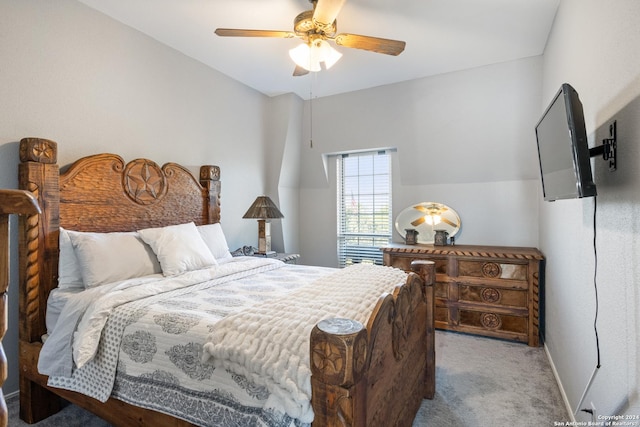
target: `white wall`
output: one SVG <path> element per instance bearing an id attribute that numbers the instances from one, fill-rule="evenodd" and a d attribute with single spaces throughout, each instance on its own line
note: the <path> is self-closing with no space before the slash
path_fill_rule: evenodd
<path id="1" fill-rule="evenodd" d="M 232 249 L 247 243 L 257 244 L 257 226 L 254 220 L 243 220 L 242 215 L 257 196 L 265 190 L 265 112 L 270 101 L 263 95 L 77 2 L 69 0 L 1 0 L 0 5 L 0 188 L 17 188 L 18 140 L 31 135 L 58 141 L 60 164 L 64 165 L 82 156 L 103 152 L 115 152 L 130 161 L 138 157 L 148 157 L 160 164 L 169 161 L 179 162 L 195 170 L 202 164 L 215 164 L 222 168 L 222 223 Z M 17 221 L 12 218 L 13 229 L 11 266 L 12 270 L 9 301 L 9 331 L 4 341 L 9 363 L 9 377 L 3 388 L 6 393 L 17 390 L 17 233 Z"/>
<path id="2" fill-rule="evenodd" d="M 272 249 L 282 252 L 299 253 L 299 223 L 298 219 L 299 201 L 300 161 L 299 163 L 303 100 L 294 94 L 286 94 L 270 99 L 267 115 L 267 132 L 265 153 L 266 189 L 265 194 L 271 197 L 284 216 L 282 220 L 274 220 L 271 225 L 272 241 Z"/>
<path id="3" fill-rule="evenodd" d="M 335 168 L 332 163 L 325 172 L 321 154 L 360 149 L 395 147 L 393 187 L 394 217 L 410 204 L 425 201 L 443 202 L 454 208 L 461 217 L 462 229 L 455 242 L 462 244 L 538 246 L 537 205 L 539 183 L 534 127 L 540 115 L 541 57 L 534 57 L 350 93 L 305 101 L 301 165 L 300 216 L 308 226 L 300 228 L 302 261 L 336 267 L 336 219 Z M 394 239 L 401 242 L 401 236 L 395 232 Z M 311 114 L 314 133 L 310 136 Z"/>
<path id="4" fill-rule="evenodd" d="M 547 257 L 546 280 L 546 344 L 572 412 L 593 403 L 600 415 L 640 414 L 639 392 L 640 302 L 638 261 L 640 257 L 640 176 L 638 172 L 640 140 L 640 31 L 640 3 L 636 0 L 619 0 L 607 2 L 596 0 L 562 0 L 544 55 L 542 102 L 539 109 L 541 113 L 562 83 L 569 82 L 578 92 L 584 107 L 590 146 L 600 145 L 602 139 L 608 136 L 608 125 L 613 120 L 617 120 L 618 138 L 618 170 L 612 174 L 608 172 L 606 163 L 600 158 L 593 159 L 595 181 L 598 189 L 597 208 L 598 297 L 599 305 L 598 329 L 602 364 L 581 407 L 577 406 L 596 366 L 596 344 L 593 324 L 595 311 L 593 231 L 594 199 L 566 200 L 549 203 L 540 201 L 540 247 Z M 586 421 L 591 420 L 580 412 L 575 419 Z"/>

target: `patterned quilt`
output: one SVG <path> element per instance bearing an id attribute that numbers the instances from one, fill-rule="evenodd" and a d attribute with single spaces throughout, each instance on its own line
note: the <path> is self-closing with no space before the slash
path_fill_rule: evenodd
<path id="1" fill-rule="evenodd" d="M 392 292 L 397 285 L 405 283 L 408 274 L 399 269 L 368 264 L 355 264 L 319 279 L 311 286 L 305 286 L 288 293 L 286 297 L 270 300 L 243 311 L 229 315 L 217 323 L 204 348 L 205 360 L 211 360 L 215 365 L 229 369 L 267 387 L 274 406 L 292 417 L 310 423 L 315 419 L 311 402 L 312 394 L 310 352 L 310 334 L 315 325 L 327 318 L 347 318 L 366 324 L 381 295 Z"/>
<path id="2" fill-rule="evenodd" d="M 299 426 L 304 424 L 273 408 L 266 388 L 255 384 L 244 377 L 206 363 L 202 363 L 203 345 L 217 322 L 229 315 L 285 294 L 331 273 L 335 269 L 284 264 L 279 262 L 268 272 L 263 268 L 254 273 L 234 274 L 129 302 L 115 308 L 108 318 L 100 336 L 100 344 L 94 358 L 80 369 L 76 369 L 71 377 L 49 377 L 50 386 L 75 390 L 104 401 L 111 395 L 123 401 L 172 415 L 202 426 Z M 257 262 L 254 258 L 246 260 L 250 264 Z"/>

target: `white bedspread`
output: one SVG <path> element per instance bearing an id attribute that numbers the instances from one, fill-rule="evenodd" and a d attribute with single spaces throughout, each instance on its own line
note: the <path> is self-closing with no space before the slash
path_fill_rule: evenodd
<path id="1" fill-rule="evenodd" d="M 289 417 L 283 410 L 270 406 L 269 390 L 232 372 L 201 362 L 204 342 L 221 319 L 266 301 L 278 298 L 334 272 L 332 268 L 285 264 L 277 260 L 239 256 L 230 261 L 238 265 L 218 266 L 213 279 L 145 297 L 114 307 L 99 335 L 99 345 L 95 356 L 80 369 L 73 367 L 71 376 L 49 376 L 48 385 L 82 393 L 103 402 L 112 397 L 145 408 L 166 413 L 200 426 L 213 427 L 234 427 L 240 425 L 263 427 L 300 427 L 309 425 Z M 90 313 L 99 314 L 110 299 L 109 288 L 116 291 L 115 299 L 124 301 L 123 293 L 140 296 L 155 286 L 161 291 L 175 281 L 197 281 L 203 277 L 197 273 L 173 278 L 151 277 L 131 282 L 108 285 L 103 290 L 86 293 L 87 301 L 69 303 L 88 308 L 86 320 L 81 313 L 70 315 L 68 319 L 59 321 L 52 335 L 57 335 L 46 347 L 57 341 L 70 344 L 73 340 L 74 329 L 81 321 L 93 325 Z M 50 352 L 49 359 L 68 359 L 72 366 L 71 348 L 62 346 L 60 353 Z M 83 338 L 78 335 L 78 347 Z M 142 286 L 137 290 L 127 288 Z"/>
<path id="2" fill-rule="evenodd" d="M 178 276 L 166 277 L 155 275 L 108 284 L 89 289 L 70 298 L 58 320 L 56 328 L 43 345 L 38 362 L 38 372 L 51 377 L 70 377 L 75 369 L 80 369 L 93 359 L 97 350 L 101 333 L 112 309 L 128 302 L 216 279 L 220 281 L 236 278 L 240 274 L 252 274 L 258 271 L 264 271 L 281 267 L 281 261 L 255 258 L 241 262 L 230 262 L 206 269 L 189 272 Z M 68 349 L 73 347 L 73 353 Z M 251 265 L 247 270 L 247 263 Z"/>
<path id="3" fill-rule="evenodd" d="M 309 339 L 312 328 L 323 319 L 337 317 L 353 319 L 365 324 L 380 296 L 406 281 L 407 274 L 400 270 L 387 267 L 368 265 L 358 265 L 349 267 L 317 280 L 313 285 L 302 287 L 282 298 L 257 305 L 250 310 L 231 315 L 217 323 L 204 347 L 203 359 L 247 377 L 256 383 L 267 387 L 271 394 L 271 406 L 282 409 L 290 416 L 307 423 L 313 422 L 313 413 L 310 402 L 311 394 L 309 351 Z"/>
<path id="4" fill-rule="evenodd" d="M 406 274 L 395 269 L 362 265 L 340 270 L 319 267 L 293 266 L 271 259 L 243 257 L 213 268 L 168 278 L 157 275 L 105 285 L 71 296 L 54 330 L 44 346 L 39 359 L 39 369 L 49 376 L 49 385 L 79 392 L 103 401 L 111 395 L 126 402 L 167 413 L 201 426 L 231 427 L 238 424 L 277 427 L 305 425 L 312 420 L 309 353 L 309 337 L 312 327 L 321 320 L 330 317 L 346 317 L 365 323 L 380 295 L 406 280 Z M 270 359 L 265 346 L 273 346 L 275 353 Z M 266 313 L 269 309 L 277 311 L 269 319 Z M 242 348 L 231 348 L 239 341 L 244 343 Z M 223 354 L 229 355 L 229 360 L 218 359 Z"/>

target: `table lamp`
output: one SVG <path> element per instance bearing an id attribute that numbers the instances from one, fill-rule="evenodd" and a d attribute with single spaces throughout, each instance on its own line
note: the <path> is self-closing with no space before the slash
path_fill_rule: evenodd
<path id="1" fill-rule="evenodd" d="M 259 235 L 258 244 L 258 250 L 257 254 L 267 256 L 276 254 L 271 248 L 270 220 L 272 219 L 285 218 L 273 201 L 267 196 L 258 196 L 243 217 L 244 218 L 258 219 L 258 231 Z"/>

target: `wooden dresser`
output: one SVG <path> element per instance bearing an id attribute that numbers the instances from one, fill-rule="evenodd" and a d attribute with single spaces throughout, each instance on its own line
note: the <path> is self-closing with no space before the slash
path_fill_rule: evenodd
<path id="1" fill-rule="evenodd" d="M 411 260 L 420 259 L 435 261 L 436 267 L 436 278 L 435 291 L 436 301 L 435 324 L 436 328 L 463 332 L 524 342 L 531 346 L 540 346 L 540 325 L 539 282 L 543 272 L 543 254 L 534 248 L 457 245 L 453 246 L 415 245 L 394 244 L 383 248 L 384 264 L 410 271 Z"/>

